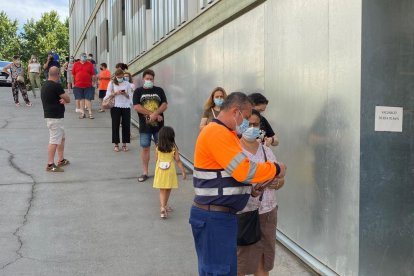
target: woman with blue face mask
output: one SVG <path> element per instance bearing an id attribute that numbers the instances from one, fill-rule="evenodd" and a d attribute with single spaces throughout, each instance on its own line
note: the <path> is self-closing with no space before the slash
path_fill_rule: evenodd
<path id="1" fill-rule="evenodd" d="M 284 184 L 284 178 L 279 179 L 275 179 L 262 189 L 258 189 L 254 188 L 247 204 L 240 213 L 248 212 L 259 209 L 259 220 L 261 231 L 261 239 L 257 242 L 253 244 L 245 246 L 238 246 L 237 251 L 237 267 L 238 275 L 245 275 L 249 274 L 260 275 L 269 275 L 269 271 L 273 269 L 275 256 L 276 231 L 277 219 L 277 213 L 276 190 L 280 189 Z M 276 162 L 276 158 L 270 148 L 262 144 L 259 139 L 260 133 L 260 114 L 257 110 L 252 110 L 252 114 L 249 119 L 249 127 L 242 134 L 240 141 L 243 149 L 243 153 L 247 156 L 250 161 L 257 163 L 268 161 Z M 258 187 L 259 184 L 254 187 Z"/>
<path id="2" fill-rule="evenodd" d="M 123 142 L 122 151 L 128 152 L 127 143 L 130 143 L 130 137 L 131 133 L 130 131 L 131 109 L 131 102 L 133 94 L 133 90 L 130 82 L 124 80 L 124 71 L 121 69 L 117 69 L 112 80 L 108 85 L 107 91 L 104 100 L 110 97 L 114 97 L 115 101 L 114 107 L 110 110 L 112 122 L 112 142 L 114 145 L 114 151 L 119 153 L 120 133 L 119 134 L 120 127 L 120 123 L 122 126 L 122 144 Z"/>
<path id="3" fill-rule="evenodd" d="M 220 112 L 221 108 L 221 106 L 226 98 L 227 96 L 226 92 L 225 91 L 222 87 L 218 87 L 214 88 L 206 102 L 204 106 L 204 111 L 200 124 L 200 130 L 204 128 L 207 124 L 217 117 Z"/>

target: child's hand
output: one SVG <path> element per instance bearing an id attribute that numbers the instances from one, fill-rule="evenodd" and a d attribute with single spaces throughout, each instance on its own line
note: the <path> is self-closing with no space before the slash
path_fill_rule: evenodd
<path id="1" fill-rule="evenodd" d="M 184 171 L 182 172 L 183 180 L 187 179 L 186 178 L 186 172 Z"/>

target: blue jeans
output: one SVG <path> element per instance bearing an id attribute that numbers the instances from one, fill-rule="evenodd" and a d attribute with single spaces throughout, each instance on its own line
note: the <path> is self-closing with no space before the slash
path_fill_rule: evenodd
<path id="1" fill-rule="evenodd" d="M 150 147 L 151 143 L 151 139 L 152 137 L 156 145 L 158 142 L 158 132 L 151 132 L 149 133 L 140 133 L 140 146 L 144 148 L 146 148 Z"/>
<path id="2" fill-rule="evenodd" d="M 237 219 L 235 214 L 203 210 L 195 206 L 192 206 L 190 213 L 189 223 L 191 224 L 198 260 L 198 270 L 200 276 L 213 276 L 218 275 L 237 276 Z"/>

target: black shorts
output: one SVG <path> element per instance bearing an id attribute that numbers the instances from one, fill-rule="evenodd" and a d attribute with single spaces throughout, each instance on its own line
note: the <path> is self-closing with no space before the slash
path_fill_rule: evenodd
<path id="1" fill-rule="evenodd" d="M 103 99 L 106 95 L 106 92 L 108 91 L 104 90 L 99 90 L 99 99 Z"/>

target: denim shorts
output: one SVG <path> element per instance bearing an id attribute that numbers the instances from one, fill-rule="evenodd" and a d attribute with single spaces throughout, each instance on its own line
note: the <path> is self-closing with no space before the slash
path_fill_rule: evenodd
<path id="1" fill-rule="evenodd" d="M 75 100 L 81 100 L 85 99 L 90 100 L 94 100 L 95 88 L 93 87 L 83 88 L 75 87 L 74 86 L 73 91 L 75 98 Z"/>
<path id="2" fill-rule="evenodd" d="M 151 146 L 151 139 L 152 137 L 156 145 L 158 142 L 158 130 L 157 132 L 145 133 L 140 133 L 140 146 L 144 148 L 147 148 Z"/>

